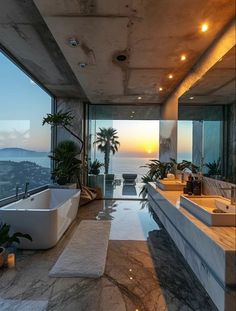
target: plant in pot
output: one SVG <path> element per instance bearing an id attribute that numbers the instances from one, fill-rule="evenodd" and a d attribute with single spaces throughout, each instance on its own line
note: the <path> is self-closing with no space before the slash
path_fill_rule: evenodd
<path id="1" fill-rule="evenodd" d="M 82 161 L 81 160 L 76 157 L 78 157 L 78 153 L 76 144 L 73 141 L 67 140 L 65 141 L 60 142 L 54 150 L 53 154 L 49 156 L 53 161 L 54 159 L 55 167 L 55 168 L 52 174 L 53 178 L 58 184 L 63 185 L 74 181 L 79 182 L 79 180 L 81 169 L 81 165 Z"/>
<path id="2" fill-rule="evenodd" d="M 82 152 L 83 146 L 84 144 L 82 139 L 75 133 L 71 129 L 73 128 L 73 124 L 74 116 L 73 116 L 71 111 L 64 112 L 60 111 L 57 112 L 52 114 L 47 114 L 46 117 L 43 118 L 42 125 L 48 124 L 54 127 L 61 127 L 64 129 L 74 137 L 79 140 L 79 141 L 81 145 L 79 152 L 80 153 Z"/>
<path id="3" fill-rule="evenodd" d="M 221 162 L 220 158 L 216 161 L 210 162 L 205 164 L 205 165 L 208 169 L 207 175 L 213 178 L 217 178 L 216 179 L 220 177 L 221 173 Z"/>
<path id="4" fill-rule="evenodd" d="M 20 243 L 20 239 L 18 238 L 24 238 L 29 240 L 32 241 L 32 239 L 30 235 L 29 234 L 25 234 L 18 232 L 16 232 L 12 234 L 10 234 L 10 225 L 9 225 L 5 223 L 1 223 L 0 226 L 0 267 L 2 267 L 5 261 L 7 254 L 7 249 L 13 245 L 11 244 L 17 243 L 19 244 Z"/>
<path id="5" fill-rule="evenodd" d="M 89 170 L 88 183 L 90 187 L 98 188 L 102 191 L 103 191 L 104 185 L 104 175 L 100 175 L 100 168 L 104 166 L 104 164 L 99 161 L 97 159 L 91 163 L 90 166 Z"/>
<path id="6" fill-rule="evenodd" d="M 172 163 L 174 162 L 162 162 L 156 159 L 152 159 L 154 160 L 149 160 L 150 163 L 148 163 L 145 165 L 140 167 L 145 167 L 149 169 L 147 173 L 147 174 L 152 180 L 161 179 L 165 178 L 167 173 L 170 171 L 174 164 Z"/>
<path id="7" fill-rule="evenodd" d="M 93 161 L 90 165 L 89 174 L 95 175 L 99 175 L 100 173 L 100 168 L 104 166 L 104 164 L 99 161 L 97 159 Z"/>

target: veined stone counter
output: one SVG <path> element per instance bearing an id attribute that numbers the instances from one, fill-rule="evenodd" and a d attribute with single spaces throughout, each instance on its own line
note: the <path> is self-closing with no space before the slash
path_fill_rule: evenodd
<path id="1" fill-rule="evenodd" d="M 236 227 L 210 227 L 205 224 L 194 216 L 179 204 L 182 191 L 163 191 L 156 187 L 155 183 L 149 183 L 148 188 L 149 202 L 183 255 L 188 263 L 199 279 L 215 303 L 219 310 L 235 310 L 236 306 Z"/>

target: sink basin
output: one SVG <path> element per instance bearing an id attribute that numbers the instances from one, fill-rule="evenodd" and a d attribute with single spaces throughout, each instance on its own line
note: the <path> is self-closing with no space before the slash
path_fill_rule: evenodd
<path id="1" fill-rule="evenodd" d="M 176 179 L 172 180 L 164 179 L 166 180 L 158 180 L 156 183 L 156 184 L 161 190 L 168 191 L 182 191 L 186 184 L 185 181 L 183 184 L 180 180 Z"/>
<path id="2" fill-rule="evenodd" d="M 181 195 L 180 200 L 180 205 L 187 209 L 195 216 L 201 220 L 205 223 L 210 226 L 236 226 L 236 207 L 230 204 L 230 200 L 224 198 L 220 196 L 195 196 Z"/>

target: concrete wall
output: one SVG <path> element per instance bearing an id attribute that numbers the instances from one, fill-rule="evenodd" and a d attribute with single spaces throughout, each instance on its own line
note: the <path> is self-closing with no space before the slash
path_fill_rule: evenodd
<path id="1" fill-rule="evenodd" d="M 161 162 L 169 162 L 171 157 L 177 160 L 177 121 L 173 120 L 174 121 L 160 120 L 159 137 L 160 145 L 159 154 L 159 158 Z"/>
<path id="2" fill-rule="evenodd" d="M 70 129 L 74 132 L 81 138 L 83 139 L 84 133 L 83 129 L 84 123 L 84 103 L 79 100 L 75 98 L 57 98 L 56 107 L 56 112 L 61 111 L 65 112 L 70 111 L 74 117 L 73 123 L 73 127 Z M 78 145 L 78 149 L 81 145 L 80 142 L 72 135 L 66 131 L 62 128 L 57 128 L 57 143 L 58 143 L 64 140 L 72 140 Z"/>

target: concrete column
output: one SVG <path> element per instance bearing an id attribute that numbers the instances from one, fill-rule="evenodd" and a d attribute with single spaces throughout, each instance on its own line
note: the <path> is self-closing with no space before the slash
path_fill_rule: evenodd
<path id="1" fill-rule="evenodd" d="M 192 140 L 192 161 L 195 165 L 200 167 L 202 166 L 203 158 L 203 121 L 193 121 Z"/>
<path id="2" fill-rule="evenodd" d="M 159 135 L 160 147 L 159 154 L 159 158 L 161 162 L 169 162 L 171 157 L 172 158 L 176 160 L 177 160 L 177 120 L 161 120 L 160 122 Z"/>
<path id="3" fill-rule="evenodd" d="M 76 135 L 77 135 L 83 139 L 84 133 L 83 129 L 84 123 L 84 103 L 79 100 L 75 98 L 57 98 L 56 107 L 56 112 L 61 111 L 65 112 L 70 111 L 74 118 L 73 122 L 72 131 L 76 133 Z M 80 146 L 80 142 L 72 135 L 62 128 L 58 128 L 57 131 L 57 143 L 58 143 L 64 140 L 71 140 L 75 142 L 78 146 L 79 147 Z"/>

